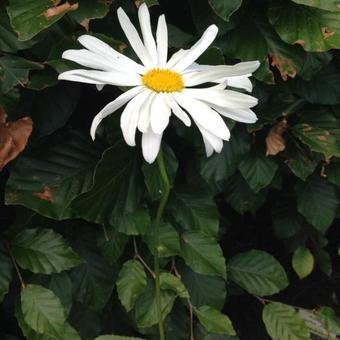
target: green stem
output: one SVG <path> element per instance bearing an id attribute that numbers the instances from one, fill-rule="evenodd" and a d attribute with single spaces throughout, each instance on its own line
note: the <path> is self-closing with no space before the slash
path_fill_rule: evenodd
<path id="1" fill-rule="evenodd" d="M 163 190 L 161 199 L 158 208 L 155 221 L 154 228 L 154 262 L 155 284 L 156 300 L 158 319 L 159 332 L 160 340 L 165 340 L 165 336 L 164 329 L 162 313 L 161 299 L 160 280 L 160 275 L 159 252 L 160 230 L 160 225 L 162 216 L 166 205 L 168 200 L 170 189 L 170 185 L 164 161 L 163 153 L 161 148 L 157 157 L 157 161 L 163 185 Z"/>

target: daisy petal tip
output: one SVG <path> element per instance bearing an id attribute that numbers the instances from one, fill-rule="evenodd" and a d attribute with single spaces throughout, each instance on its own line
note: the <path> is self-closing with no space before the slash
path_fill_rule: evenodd
<path id="1" fill-rule="evenodd" d="M 154 163 L 158 155 L 159 151 L 156 153 L 151 152 L 149 151 L 145 151 L 143 148 L 142 152 L 143 150 L 143 157 L 145 161 L 149 164 L 150 164 Z"/>

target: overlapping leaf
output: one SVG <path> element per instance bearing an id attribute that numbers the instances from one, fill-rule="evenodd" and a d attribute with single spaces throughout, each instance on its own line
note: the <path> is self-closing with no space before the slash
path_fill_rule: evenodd
<path id="1" fill-rule="evenodd" d="M 232 258 L 228 262 L 228 271 L 229 279 L 231 280 L 251 294 L 255 294 L 260 296 L 267 295 L 271 295 L 277 293 L 287 287 L 288 283 L 288 278 L 281 264 L 272 256 L 264 251 L 256 250 L 252 250 L 242 253 L 240 253 Z"/>

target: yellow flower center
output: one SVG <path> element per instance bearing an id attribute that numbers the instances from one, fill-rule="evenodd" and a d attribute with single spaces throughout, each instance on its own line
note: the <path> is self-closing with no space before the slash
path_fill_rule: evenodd
<path id="1" fill-rule="evenodd" d="M 157 92 L 177 92 L 181 91 L 184 87 L 184 83 L 182 77 L 179 73 L 165 69 L 152 69 L 142 76 L 142 81 L 144 85 L 151 90 Z"/>

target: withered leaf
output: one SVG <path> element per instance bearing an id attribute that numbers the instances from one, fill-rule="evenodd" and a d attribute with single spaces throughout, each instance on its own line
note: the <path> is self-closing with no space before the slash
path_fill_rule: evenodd
<path id="1" fill-rule="evenodd" d="M 282 135 L 287 129 L 287 121 L 285 118 L 279 122 L 271 129 L 266 138 L 266 147 L 267 145 L 266 155 L 275 155 L 284 150 L 285 148 L 285 141 Z"/>
<path id="2" fill-rule="evenodd" d="M 16 158 L 25 148 L 27 144 L 29 138 L 32 132 L 33 126 L 33 122 L 31 118 L 25 117 L 13 122 L 5 122 L 5 112 L 2 110 L 0 113 L 0 170 L 2 170 L 4 166 L 12 160 Z"/>

